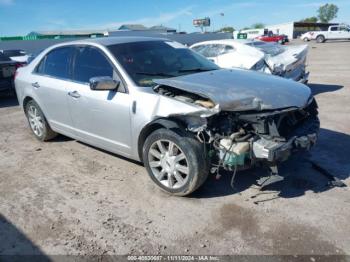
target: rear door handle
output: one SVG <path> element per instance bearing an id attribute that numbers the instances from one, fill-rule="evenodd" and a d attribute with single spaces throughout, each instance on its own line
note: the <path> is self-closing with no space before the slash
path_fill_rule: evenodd
<path id="1" fill-rule="evenodd" d="M 32 83 L 32 86 L 36 88 L 39 88 L 40 86 L 38 82 L 34 82 L 36 83 Z"/>
<path id="2" fill-rule="evenodd" d="M 72 91 L 74 92 L 68 92 L 68 95 L 74 98 L 79 98 L 81 95 L 76 91 Z"/>

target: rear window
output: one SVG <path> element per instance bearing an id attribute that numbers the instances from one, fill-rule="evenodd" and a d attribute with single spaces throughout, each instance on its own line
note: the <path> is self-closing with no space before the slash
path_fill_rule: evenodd
<path id="1" fill-rule="evenodd" d="M 268 43 L 260 41 L 254 41 L 256 42 L 252 42 L 246 43 L 246 45 L 251 46 L 257 48 L 261 51 L 270 56 L 276 56 L 284 52 L 286 49 L 285 47 L 275 43 Z"/>

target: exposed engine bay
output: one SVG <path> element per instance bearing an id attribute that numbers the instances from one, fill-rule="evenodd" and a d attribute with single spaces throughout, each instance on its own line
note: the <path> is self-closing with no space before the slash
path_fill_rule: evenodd
<path id="1" fill-rule="evenodd" d="M 187 130 L 194 133 L 199 141 L 205 145 L 205 149 L 210 158 L 212 167 L 212 172 L 218 172 L 220 168 L 231 171 L 246 169 L 253 166 L 257 163 L 264 163 L 271 168 L 272 173 L 278 174 L 277 163 L 287 160 L 293 152 L 300 150 L 308 150 L 316 143 L 317 135 L 320 125 L 318 117 L 317 102 L 311 97 L 304 108 L 293 107 L 281 109 L 267 110 L 258 111 L 254 110 L 248 111 L 223 111 L 208 117 L 202 117 L 187 115 L 176 117 L 186 126 Z M 171 97 L 174 99 L 204 107 L 209 109 L 215 107 L 215 103 L 210 100 L 195 94 L 190 93 L 167 86 L 156 86 L 155 91 L 164 96 Z"/>

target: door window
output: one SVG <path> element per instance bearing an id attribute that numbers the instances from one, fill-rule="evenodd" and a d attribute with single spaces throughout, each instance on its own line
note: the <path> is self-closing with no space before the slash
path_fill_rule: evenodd
<path id="1" fill-rule="evenodd" d="M 35 72 L 40 74 L 59 78 L 66 79 L 70 79 L 70 68 L 71 60 L 73 52 L 73 48 L 71 47 L 62 47 L 53 50 L 47 54 L 37 67 Z"/>
<path id="2" fill-rule="evenodd" d="M 112 65 L 107 59 L 98 49 L 90 47 L 79 47 L 77 50 L 74 66 L 74 70 L 73 77 L 74 80 L 79 82 L 88 83 L 91 78 L 96 77 L 108 76 L 116 80 L 115 72 Z"/>
<path id="3" fill-rule="evenodd" d="M 339 31 L 339 28 L 337 27 L 331 27 L 331 31 Z"/>

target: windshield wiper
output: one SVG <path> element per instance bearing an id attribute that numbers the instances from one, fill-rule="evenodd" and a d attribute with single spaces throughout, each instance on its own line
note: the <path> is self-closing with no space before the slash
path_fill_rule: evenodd
<path id="1" fill-rule="evenodd" d="M 193 68 L 189 69 L 183 69 L 178 71 L 179 73 L 194 72 L 203 72 L 216 70 L 217 69 L 212 69 L 196 68 Z"/>
<path id="2" fill-rule="evenodd" d="M 141 75 L 156 76 L 172 77 L 175 77 L 176 75 L 166 73 L 162 72 L 135 72 L 135 74 Z"/>

